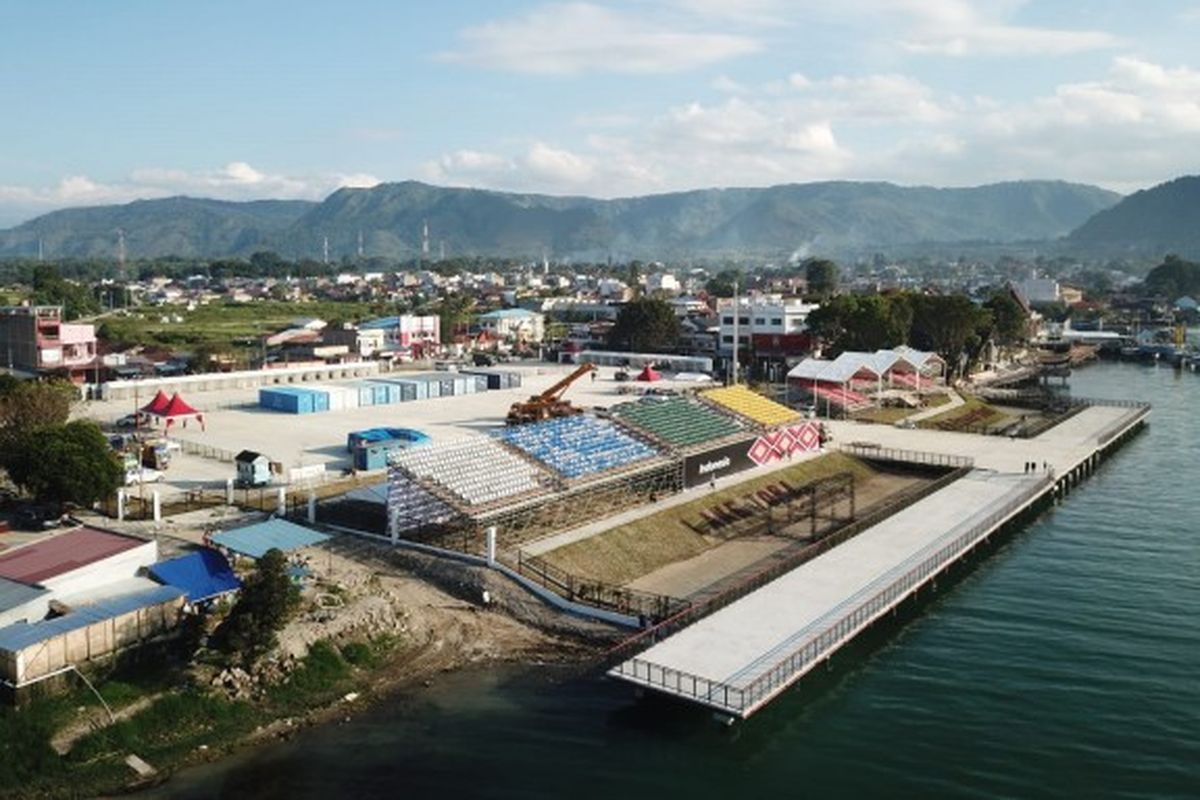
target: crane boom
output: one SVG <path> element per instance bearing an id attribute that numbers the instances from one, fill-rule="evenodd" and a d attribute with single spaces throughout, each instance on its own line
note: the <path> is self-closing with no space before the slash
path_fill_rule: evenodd
<path id="1" fill-rule="evenodd" d="M 557 400 L 573 383 L 584 375 L 597 369 L 592 363 L 584 363 L 567 376 L 544 391 L 538 396 L 545 400 Z"/>

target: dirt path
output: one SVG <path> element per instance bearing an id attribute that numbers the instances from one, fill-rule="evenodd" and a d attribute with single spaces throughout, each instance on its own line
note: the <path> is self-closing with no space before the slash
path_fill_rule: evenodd
<path id="1" fill-rule="evenodd" d="M 76 742 L 91 732 L 102 729 L 116 722 L 129 718 L 150 705 L 157 699 L 157 695 L 142 698 L 114 712 L 112 719 L 103 708 L 91 708 L 86 710 L 81 717 L 57 731 L 50 740 L 50 745 L 59 756 L 67 754 Z"/>

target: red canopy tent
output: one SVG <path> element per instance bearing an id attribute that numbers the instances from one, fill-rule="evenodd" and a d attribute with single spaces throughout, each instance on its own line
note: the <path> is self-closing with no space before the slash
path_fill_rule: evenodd
<path id="1" fill-rule="evenodd" d="M 653 369 L 650 365 L 646 365 L 641 372 L 635 379 L 636 381 L 651 382 L 657 381 L 661 379 L 661 375 Z"/>
<path id="2" fill-rule="evenodd" d="M 186 427 L 187 418 L 196 417 L 204 430 L 204 422 L 203 415 L 184 401 L 177 392 L 170 399 L 166 407 L 158 414 L 166 420 L 166 428 L 168 428 L 177 420 L 183 420 L 183 427 Z"/>
<path id="3" fill-rule="evenodd" d="M 142 408 L 141 412 L 157 416 L 161 416 L 170 403 L 168 396 L 160 389 L 156 394 L 150 403 Z"/>

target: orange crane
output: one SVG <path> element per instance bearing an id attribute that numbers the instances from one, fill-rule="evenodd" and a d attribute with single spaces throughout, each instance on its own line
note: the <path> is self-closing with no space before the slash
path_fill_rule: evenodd
<path id="1" fill-rule="evenodd" d="M 586 374 L 593 372 L 597 369 L 592 363 L 584 363 L 570 374 L 541 393 L 530 397 L 528 401 L 514 403 L 507 414 L 507 424 L 516 425 L 579 414 L 583 411 L 562 398 L 563 393 L 577 380 Z"/>

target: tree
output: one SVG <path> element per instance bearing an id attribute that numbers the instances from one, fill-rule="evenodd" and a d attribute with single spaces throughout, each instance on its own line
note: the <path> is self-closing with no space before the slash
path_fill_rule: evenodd
<path id="1" fill-rule="evenodd" d="M 912 309 L 906 296 L 902 294 L 864 296 L 840 295 L 832 297 L 809 315 L 807 322 L 810 332 L 835 352 L 850 351 L 870 351 L 895 347 L 907 341 L 912 321 Z"/>
<path id="2" fill-rule="evenodd" d="M 911 299 L 913 314 L 911 342 L 917 348 L 938 353 L 946 362 L 951 373 L 958 374 L 965 368 L 972 350 L 977 349 L 979 342 L 979 330 L 990 323 L 990 317 L 987 311 L 976 307 L 968 298 L 962 295 L 950 295 L 936 296 L 914 295 Z"/>
<path id="3" fill-rule="evenodd" d="M 680 330 L 679 321 L 671 306 L 663 300 L 655 298 L 640 298 L 623 306 L 608 337 L 609 347 L 634 352 L 658 352 L 673 349 L 677 342 Z"/>
<path id="4" fill-rule="evenodd" d="M 89 314 L 99 312 L 100 307 L 98 302 L 84 286 L 63 280 L 57 268 L 48 264 L 39 264 L 34 270 L 32 282 L 34 293 L 34 302 L 40 305 L 58 305 L 63 306 L 65 318 L 70 320 Z"/>
<path id="5" fill-rule="evenodd" d="M 122 467 L 98 426 L 89 420 L 78 420 L 64 425 L 38 428 L 29 433 L 18 451 L 7 456 L 5 465 L 13 482 L 42 502 L 52 503 L 59 507 L 68 502 L 86 507 L 112 495 L 123 482 Z"/>
<path id="6" fill-rule="evenodd" d="M 449 343 L 453 341 L 454 337 L 469 320 L 475 309 L 475 300 L 467 295 L 444 295 L 438 306 L 440 333 L 440 342 Z"/>
<path id="7" fill-rule="evenodd" d="M 299 603 L 299 593 L 287 574 L 287 559 L 279 549 L 271 548 L 257 561 L 254 573 L 245 579 L 237 602 L 217 633 L 218 642 L 227 653 L 240 655 L 244 663 L 250 664 L 276 646 L 277 632 L 282 629 Z"/>
<path id="8" fill-rule="evenodd" d="M 809 293 L 819 297 L 828 297 L 836 293 L 838 282 L 838 266 L 833 262 L 826 259 L 810 259 L 805 262 L 805 275 Z"/>
<path id="9" fill-rule="evenodd" d="M 1000 345 L 1015 345 L 1023 342 L 1028 337 L 1028 320 L 1024 310 L 1010 292 L 1002 291 L 994 294 L 984 305 L 991 313 L 995 337 Z"/>
<path id="10" fill-rule="evenodd" d="M 79 396 L 73 384 L 63 381 L 49 381 L 45 382 L 23 381 L 5 375 L 0 377 L 0 466 L 7 467 L 8 460 L 19 455 L 20 451 L 29 449 L 25 439 L 35 430 L 46 427 L 61 426 L 67 421 L 72 403 Z"/>
<path id="11" fill-rule="evenodd" d="M 705 289 L 708 294 L 713 297 L 732 297 L 734 293 L 734 283 L 736 282 L 740 287 L 745 288 L 745 279 L 740 270 L 723 270 L 706 282 Z"/>
<path id="12" fill-rule="evenodd" d="M 1175 255 L 1167 255 L 1162 263 L 1149 272 L 1144 282 L 1144 287 L 1148 294 L 1160 295 L 1173 300 L 1185 295 L 1195 296 L 1200 293 L 1200 264 L 1186 261 Z"/>

